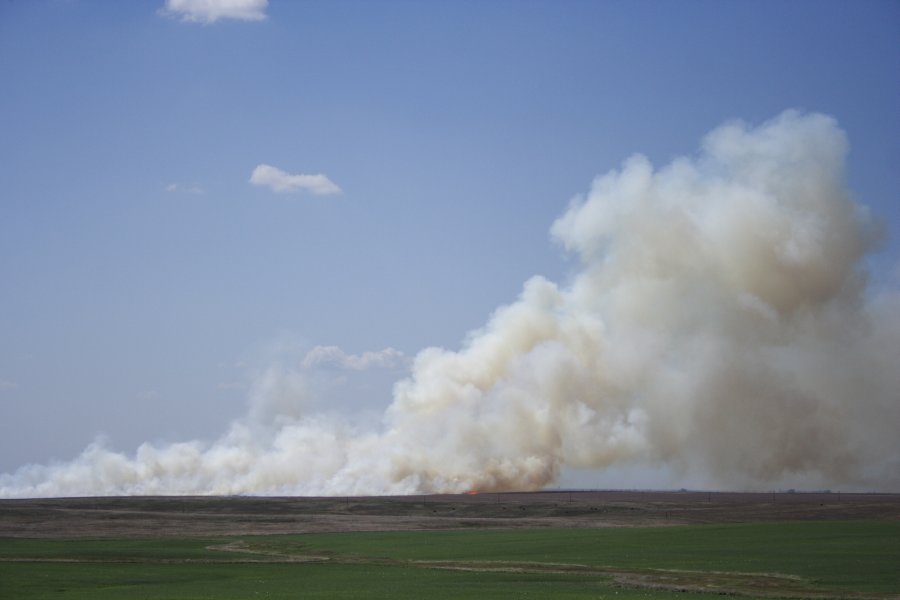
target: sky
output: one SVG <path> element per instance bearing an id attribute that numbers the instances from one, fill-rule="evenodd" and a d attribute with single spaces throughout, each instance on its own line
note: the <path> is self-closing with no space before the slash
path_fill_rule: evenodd
<path id="1" fill-rule="evenodd" d="M 900 3 L 891 1 L 685 2 L 640 1 L 334 2 L 10 0 L 0 6 L 0 473 L 71 459 L 102 436 L 104 446 L 128 455 L 141 445 L 217 439 L 240 416 L 257 409 L 272 367 L 304 370 L 304 412 L 344 415 L 354 423 L 376 424 L 420 351 L 429 347 L 458 350 L 537 274 L 562 286 L 577 277 L 579 258 L 549 231 L 574 198 L 588 193 L 594 180 L 638 152 L 659 167 L 680 156 L 696 156 L 706 133 L 736 119 L 756 127 L 789 109 L 831 116 L 848 139 L 845 183 L 876 224 L 880 240 L 863 260 L 869 272 L 868 294 L 895 289 L 900 279 L 900 63 Z M 615 481 L 594 470 L 566 470 L 560 481 L 573 485 L 670 485 L 651 470 L 617 471 Z"/>

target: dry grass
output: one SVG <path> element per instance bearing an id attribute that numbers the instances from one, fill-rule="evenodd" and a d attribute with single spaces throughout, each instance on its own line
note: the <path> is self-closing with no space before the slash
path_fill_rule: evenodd
<path id="1" fill-rule="evenodd" d="M 130 497 L 0 500 L 0 537 L 68 538 L 97 537 L 191 537 L 323 532 L 427 530 L 489 528 L 590 528 L 810 520 L 900 520 L 900 494 L 655 492 L 610 491 L 552 492 L 382 497 L 305 498 L 299 497 Z"/>

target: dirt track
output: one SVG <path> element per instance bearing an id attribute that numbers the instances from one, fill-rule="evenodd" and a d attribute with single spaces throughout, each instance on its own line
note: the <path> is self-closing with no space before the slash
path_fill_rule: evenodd
<path id="1" fill-rule="evenodd" d="M 900 494 L 663 492 L 614 491 L 546 491 L 548 492 L 386 497 L 342 497 L 320 498 L 286 497 L 130 497 L 0 500 L 0 537 L 77 537 L 167 536 L 190 537 L 313 532 L 479 528 L 566 527 L 586 528 L 801 520 L 900 519 Z"/>

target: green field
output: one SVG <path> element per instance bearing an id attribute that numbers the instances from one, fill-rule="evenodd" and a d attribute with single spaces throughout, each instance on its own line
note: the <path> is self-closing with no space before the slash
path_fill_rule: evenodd
<path id="1" fill-rule="evenodd" d="M 865 522 L 853 521 L 690 526 L 650 528 L 501 530 L 320 534 L 207 539 L 83 540 L 0 539 L 0 598 L 230 599 L 235 598 L 619 598 L 714 598 L 710 593 L 738 593 L 748 597 L 841 598 L 891 598 L 900 595 L 900 522 Z"/>

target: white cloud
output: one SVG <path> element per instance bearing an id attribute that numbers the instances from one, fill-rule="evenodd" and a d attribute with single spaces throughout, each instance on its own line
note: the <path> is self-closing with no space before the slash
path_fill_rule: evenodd
<path id="1" fill-rule="evenodd" d="M 318 195 L 328 195 L 341 193 L 341 189 L 324 174 L 309 175 L 301 174 L 290 174 L 270 165 L 260 164 L 253 170 L 249 182 L 255 185 L 265 186 L 276 192 L 283 192 L 306 191 Z"/>
<path id="2" fill-rule="evenodd" d="M 14 382 L 4 379 L 0 379 L 0 392 L 5 391 L 16 389 L 19 386 Z"/>
<path id="3" fill-rule="evenodd" d="M 306 354 L 302 362 L 303 368 L 312 368 L 324 366 L 360 371 L 376 368 L 393 369 L 406 365 L 407 358 L 402 352 L 389 347 L 379 351 L 368 351 L 358 355 L 348 354 L 336 346 L 316 346 Z"/>
<path id="4" fill-rule="evenodd" d="M 269 0 L 166 0 L 165 7 L 160 11 L 162 15 L 178 18 L 182 21 L 209 24 L 221 19 L 232 19 L 246 21 L 260 21 L 266 19 L 265 11 Z"/>
<path id="5" fill-rule="evenodd" d="M 201 195 L 205 193 L 205 190 L 198 184 L 183 184 L 175 182 L 169 184 L 165 187 L 165 191 L 169 193 L 184 193 Z"/>

